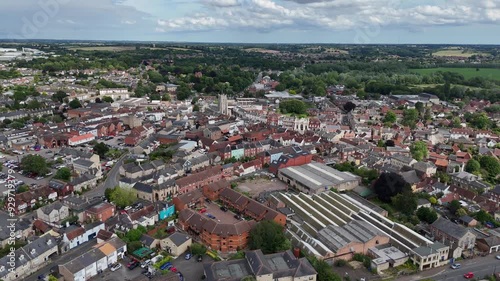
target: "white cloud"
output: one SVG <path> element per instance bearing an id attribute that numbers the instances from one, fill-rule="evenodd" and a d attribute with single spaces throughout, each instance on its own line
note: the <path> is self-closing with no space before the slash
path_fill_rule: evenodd
<path id="1" fill-rule="evenodd" d="M 419 1 L 413 1 L 411 5 L 402 0 L 271 0 L 201 0 L 205 4 L 210 4 L 212 9 L 202 11 L 202 15 L 188 14 L 177 18 L 158 20 L 158 29 L 167 32 L 188 31 L 235 30 L 252 28 L 257 30 L 290 29 L 299 31 L 314 28 L 325 30 L 340 30 L 389 26 L 404 28 L 423 28 L 436 25 L 460 25 L 478 23 L 496 23 L 500 22 L 500 16 L 496 7 L 500 7 L 500 0 L 479 0 L 475 1 L 463 0 L 454 0 L 434 1 L 429 4 L 418 4 Z"/>
<path id="2" fill-rule="evenodd" d="M 133 25 L 137 23 L 135 20 L 122 20 L 121 23 L 129 25 Z"/>

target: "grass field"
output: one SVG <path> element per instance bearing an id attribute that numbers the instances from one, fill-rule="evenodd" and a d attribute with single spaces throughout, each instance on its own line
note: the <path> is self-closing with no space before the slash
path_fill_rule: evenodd
<path id="1" fill-rule="evenodd" d="M 413 69 L 410 71 L 424 75 L 429 75 L 433 73 L 438 71 L 449 72 L 453 72 L 458 73 L 464 76 L 464 78 L 469 79 L 475 77 L 481 77 L 493 79 L 500 81 L 500 69 L 486 68 L 480 68 L 477 72 L 476 68 L 430 68 L 426 69 Z"/>
<path id="2" fill-rule="evenodd" d="M 486 54 L 470 50 L 456 49 L 444 49 L 446 50 L 441 50 L 434 53 L 431 55 L 438 57 L 448 57 L 452 56 L 463 57 L 470 57 L 474 55 L 486 55 Z"/>
<path id="3" fill-rule="evenodd" d="M 77 50 L 86 51 L 112 51 L 116 52 L 123 51 L 128 51 L 135 50 L 135 46 L 93 46 L 83 47 L 77 46 L 79 47 L 70 47 L 67 49 L 75 51 Z"/>

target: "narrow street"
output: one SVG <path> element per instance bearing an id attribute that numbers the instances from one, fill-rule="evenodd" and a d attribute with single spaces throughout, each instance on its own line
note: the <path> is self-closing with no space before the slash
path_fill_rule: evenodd
<path id="1" fill-rule="evenodd" d="M 119 168 L 123 165 L 124 160 L 129 153 L 128 152 L 123 155 L 120 158 L 115 165 L 113 165 L 112 169 L 108 172 L 106 180 L 98 185 L 97 187 L 85 193 L 85 196 L 90 198 L 99 196 L 103 196 L 105 194 L 105 190 L 109 188 L 112 188 L 118 185 Z"/>
<path id="2" fill-rule="evenodd" d="M 457 269 L 451 269 L 449 265 L 425 271 L 414 275 L 400 277 L 396 280 L 408 281 L 430 279 L 438 281 L 447 281 L 464 280 L 463 274 L 470 272 L 474 273 L 474 278 L 481 279 L 487 275 L 491 275 L 495 272 L 500 272 L 500 260 L 496 259 L 494 253 L 485 257 L 477 257 L 473 259 L 463 260 L 456 262 L 461 264 L 461 268 Z"/>

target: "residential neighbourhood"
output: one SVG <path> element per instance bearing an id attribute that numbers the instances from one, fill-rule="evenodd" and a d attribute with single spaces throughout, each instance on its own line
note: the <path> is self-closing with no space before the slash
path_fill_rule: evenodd
<path id="1" fill-rule="evenodd" d="M 233 72 L 249 81 L 238 91 L 226 89 L 229 83 L 220 78 L 226 70 L 199 65 L 190 73 L 182 73 L 182 59 L 195 58 L 176 53 L 173 59 L 143 59 L 138 66 L 128 68 L 86 67 L 57 71 L 26 68 L 20 76 L 26 80 L 0 79 L 0 99 L 10 105 L 0 112 L 0 145 L 2 208 L 0 212 L 0 280 L 180 280 L 406 280 L 421 280 L 449 272 L 451 280 L 457 280 L 468 274 L 467 265 L 483 261 L 490 274 L 496 272 L 496 259 L 500 259 L 500 166 L 499 101 L 473 97 L 453 100 L 422 91 L 411 94 L 389 93 L 375 97 L 368 82 L 365 86 L 367 97 L 360 98 L 360 89 L 334 81 L 320 86 L 322 95 L 311 95 L 307 85 L 298 93 L 290 70 L 238 69 Z M 0 62 L 1 71 L 21 71 L 17 64 Z M 19 102 L 14 96 L 23 95 L 23 104 L 31 103 L 35 107 L 21 109 Z M 320 63 L 328 58 L 307 53 L 307 57 Z M 298 59 L 291 54 L 280 58 L 284 61 Z M 46 53 L 47 58 L 58 59 L 57 55 Z M 212 82 L 200 82 L 209 77 Z"/>

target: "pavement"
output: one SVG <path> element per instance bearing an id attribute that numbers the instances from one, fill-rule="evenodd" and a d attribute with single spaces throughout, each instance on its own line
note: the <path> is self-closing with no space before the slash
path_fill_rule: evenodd
<path id="1" fill-rule="evenodd" d="M 49 264 L 44 267 L 28 277 L 23 280 L 28 281 L 39 281 L 38 276 L 46 273 L 50 273 L 53 268 L 60 264 L 70 261 L 78 256 L 83 254 L 90 250 L 93 246 L 97 244 L 97 239 L 94 239 L 81 245 L 61 255 L 55 256 Z"/>
<path id="2" fill-rule="evenodd" d="M 397 280 L 406 281 L 421 280 L 430 279 L 438 281 L 459 281 L 465 280 L 464 274 L 470 272 L 474 273 L 474 278 L 481 279 L 486 276 L 494 274 L 494 272 L 500 272 L 500 260 L 495 259 L 495 255 L 492 254 L 484 257 L 477 257 L 473 259 L 463 260 L 456 262 L 461 264 L 461 268 L 457 269 L 451 269 L 449 265 L 424 271 L 417 274 L 397 278 Z"/>
<path id="3" fill-rule="evenodd" d="M 204 275 L 203 262 L 210 262 L 213 261 L 211 258 L 205 255 L 202 262 L 197 262 L 196 257 L 194 257 L 189 260 L 185 260 L 185 252 L 176 259 L 171 263 L 176 267 L 178 271 L 182 273 L 185 281 L 197 281 L 202 279 L 200 278 Z"/>

